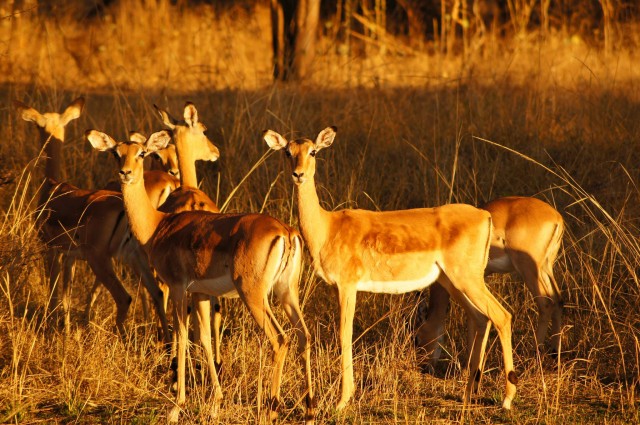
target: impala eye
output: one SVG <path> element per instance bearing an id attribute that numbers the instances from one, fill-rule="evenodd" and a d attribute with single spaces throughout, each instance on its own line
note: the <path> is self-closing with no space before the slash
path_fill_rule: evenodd
<path id="1" fill-rule="evenodd" d="M 144 158 L 146 154 L 146 152 L 145 151 L 141 151 L 138 155 L 139 158 Z"/>
<path id="2" fill-rule="evenodd" d="M 315 157 L 317 152 L 316 150 L 313 150 L 310 152 L 310 156 Z"/>
<path id="3" fill-rule="evenodd" d="M 287 157 L 291 157 L 292 155 L 290 151 L 288 150 L 285 151 Z"/>

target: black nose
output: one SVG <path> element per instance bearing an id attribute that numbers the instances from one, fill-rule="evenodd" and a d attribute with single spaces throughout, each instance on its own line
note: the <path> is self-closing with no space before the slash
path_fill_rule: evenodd
<path id="1" fill-rule="evenodd" d="M 131 174 L 131 170 L 120 170 L 119 173 L 120 174 L 123 176 L 127 176 L 127 175 Z"/>
<path id="2" fill-rule="evenodd" d="M 299 178 L 303 177 L 304 173 L 299 173 L 293 172 L 293 176 L 297 178 Z"/>

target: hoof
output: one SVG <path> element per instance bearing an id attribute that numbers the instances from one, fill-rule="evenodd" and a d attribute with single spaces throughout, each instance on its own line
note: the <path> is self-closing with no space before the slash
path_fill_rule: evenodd
<path id="1" fill-rule="evenodd" d="M 180 407 L 176 406 L 175 406 L 170 409 L 170 410 L 167 417 L 167 422 L 172 423 L 178 423 L 179 416 L 180 412 Z"/>
<path id="2" fill-rule="evenodd" d="M 336 406 L 336 410 L 338 411 L 342 411 L 347 405 L 349 400 L 347 399 L 341 399 Z"/>
<path id="3" fill-rule="evenodd" d="M 503 402 L 502 407 L 505 410 L 511 410 L 511 406 L 512 400 L 509 398 L 505 398 Z"/>

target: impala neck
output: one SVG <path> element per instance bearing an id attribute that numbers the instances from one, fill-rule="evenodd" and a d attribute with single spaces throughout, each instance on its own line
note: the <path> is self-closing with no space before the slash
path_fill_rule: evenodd
<path id="1" fill-rule="evenodd" d="M 198 188 L 198 184 L 196 172 L 195 159 L 188 149 L 177 149 L 178 165 L 180 172 L 180 182 L 182 187 Z"/>
<path id="2" fill-rule="evenodd" d="M 135 183 L 121 185 L 124 203 L 132 233 L 146 250 L 149 241 L 153 236 L 160 222 L 165 215 L 155 209 L 146 192 L 143 178 Z"/>
<path id="3" fill-rule="evenodd" d="M 46 155 L 45 162 L 45 180 L 40 190 L 39 200 L 41 206 L 49 200 L 51 188 L 62 180 L 61 164 L 62 160 L 62 141 L 41 129 L 41 140 Z"/>
<path id="4" fill-rule="evenodd" d="M 302 234 L 314 261 L 319 258 L 319 253 L 326 241 L 329 233 L 329 226 L 330 212 L 323 209 L 320 205 L 316 189 L 314 177 L 298 186 L 298 203 L 299 223 Z"/>

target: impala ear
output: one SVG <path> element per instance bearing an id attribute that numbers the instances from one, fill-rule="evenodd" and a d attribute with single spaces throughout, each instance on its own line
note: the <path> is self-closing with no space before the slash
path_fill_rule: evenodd
<path id="1" fill-rule="evenodd" d="M 188 102 L 187 102 L 184 109 L 184 120 L 186 124 L 190 127 L 192 127 L 198 123 L 198 114 L 197 110 L 193 104 L 194 103 Z M 202 130 L 206 130 L 206 128 Z"/>
<path id="2" fill-rule="evenodd" d="M 129 141 L 140 144 L 144 145 L 147 140 L 145 136 L 140 133 L 135 131 L 131 131 L 129 134 Z"/>
<path id="3" fill-rule="evenodd" d="M 319 133 L 316 139 L 315 144 L 317 150 L 327 147 L 331 146 L 333 142 L 336 135 L 337 129 L 334 125 L 326 128 Z"/>
<path id="4" fill-rule="evenodd" d="M 85 138 L 90 142 L 93 147 L 99 151 L 103 151 L 114 150 L 118 143 L 110 136 L 105 133 L 95 130 L 87 130 L 85 133 Z"/>
<path id="5" fill-rule="evenodd" d="M 83 97 L 79 97 L 72 102 L 65 110 L 62 114 L 60 121 L 63 126 L 65 126 L 71 121 L 76 119 L 80 117 L 84 107 L 85 101 Z"/>
<path id="6" fill-rule="evenodd" d="M 161 119 L 166 126 L 173 130 L 174 129 L 176 124 L 176 120 L 172 117 L 165 111 L 161 109 L 156 105 L 154 103 L 154 107 L 160 116 Z"/>
<path id="7" fill-rule="evenodd" d="M 286 147 L 288 143 L 284 137 L 278 133 L 272 130 L 264 130 L 263 133 L 263 138 L 270 148 L 274 150 L 280 150 Z"/>
<path id="8" fill-rule="evenodd" d="M 145 147 L 148 153 L 152 153 L 160 150 L 165 149 L 171 140 L 171 135 L 165 130 L 161 130 L 163 131 L 156 132 L 150 135 L 146 142 Z"/>
<path id="9" fill-rule="evenodd" d="M 13 101 L 14 106 L 17 110 L 23 120 L 30 122 L 32 122 L 41 127 L 44 127 L 46 124 L 46 120 L 43 115 L 36 110 L 21 102 L 17 100 Z"/>

